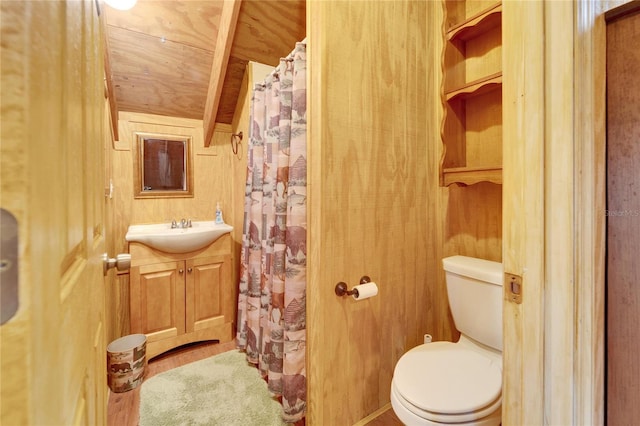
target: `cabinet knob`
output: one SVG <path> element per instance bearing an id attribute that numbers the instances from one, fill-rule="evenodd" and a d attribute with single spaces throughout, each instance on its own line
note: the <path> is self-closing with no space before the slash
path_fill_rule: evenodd
<path id="1" fill-rule="evenodd" d="M 187 270 L 190 274 L 193 270 L 190 266 Z"/>
<path id="2" fill-rule="evenodd" d="M 183 269 L 179 269 L 179 273 L 182 274 L 184 273 L 184 270 Z"/>

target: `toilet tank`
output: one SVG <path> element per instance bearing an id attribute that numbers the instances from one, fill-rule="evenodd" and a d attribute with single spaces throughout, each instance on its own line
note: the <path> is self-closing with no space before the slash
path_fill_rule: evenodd
<path id="1" fill-rule="evenodd" d="M 502 296 L 503 268 L 502 263 L 458 255 L 443 259 L 449 302 L 456 328 L 463 334 L 479 342 L 502 352 Z"/>

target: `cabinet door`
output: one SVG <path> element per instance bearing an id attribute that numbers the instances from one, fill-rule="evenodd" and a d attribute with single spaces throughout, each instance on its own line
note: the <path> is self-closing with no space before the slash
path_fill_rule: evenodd
<path id="1" fill-rule="evenodd" d="M 186 279 L 186 331 L 190 332 L 219 325 L 232 321 L 234 303 L 232 299 L 233 295 L 230 272 L 230 255 L 216 256 L 187 260 L 186 265 L 187 272 Z"/>
<path id="2" fill-rule="evenodd" d="M 185 263 L 181 261 L 144 265 L 132 268 L 131 273 L 131 332 L 136 333 L 145 333 L 149 343 L 155 341 L 176 336 L 185 333 Z"/>

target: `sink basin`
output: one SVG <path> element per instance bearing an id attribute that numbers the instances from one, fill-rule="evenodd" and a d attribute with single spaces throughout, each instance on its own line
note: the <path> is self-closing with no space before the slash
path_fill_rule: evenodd
<path id="1" fill-rule="evenodd" d="M 133 225 L 129 226 L 125 239 L 129 242 L 138 242 L 158 250 L 169 253 L 185 253 L 200 249 L 212 243 L 222 236 L 232 231 L 233 227 L 226 224 L 217 224 L 213 221 L 194 221 L 191 228 L 171 228 L 171 223 L 139 225 Z"/>

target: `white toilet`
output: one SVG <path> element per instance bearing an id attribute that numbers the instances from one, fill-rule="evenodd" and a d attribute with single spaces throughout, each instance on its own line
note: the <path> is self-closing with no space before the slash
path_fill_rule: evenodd
<path id="1" fill-rule="evenodd" d="M 501 263 L 462 256 L 454 256 L 443 259 L 449 301 L 455 324 L 461 335 L 459 342 L 441 342 L 425 343 L 410 350 L 402 356 L 396 365 L 391 388 L 391 402 L 393 410 L 401 421 L 407 425 L 497 425 L 501 424 L 502 380 L 502 294 L 503 269 Z"/>

